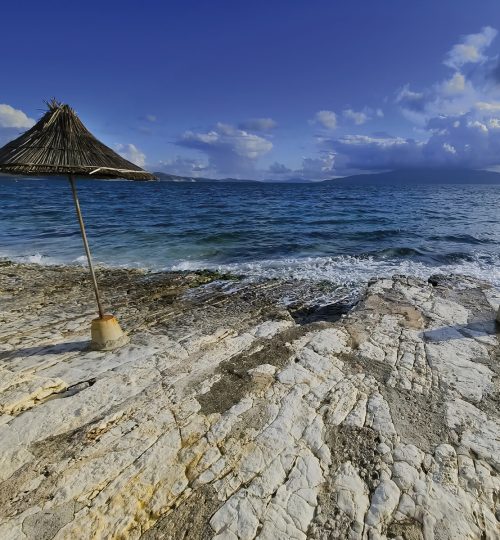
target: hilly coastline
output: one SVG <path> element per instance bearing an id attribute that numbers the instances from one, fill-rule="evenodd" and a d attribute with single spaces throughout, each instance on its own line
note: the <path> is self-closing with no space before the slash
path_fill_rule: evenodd
<path id="1" fill-rule="evenodd" d="M 325 180 L 324 183 L 333 184 L 340 184 L 344 185 L 348 184 L 383 185 L 396 185 L 429 184 L 433 185 L 446 184 L 495 184 L 500 185 L 500 173 L 485 170 L 432 168 L 418 169 L 410 169 L 402 169 L 372 174 L 361 174 L 340 178 Z"/>
<path id="2" fill-rule="evenodd" d="M 261 181 L 246 179 L 238 179 L 232 178 L 216 179 L 201 177 L 188 177 L 159 172 L 154 173 L 158 180 L 164 182 L 187 183 L 207 183 L 214 182 L 221 183 L 226 182 L 249 183 L 314 183 L 347 185 L 345 184 L 362 185 L 400 185 L 423 184 L 479 184 L 500 185 L 500 173 L 483 170 L 448 168 L 410 168 L 374 173 L 361 174 L 329 179 L 317 182 L 299 178 L 292 178 L 284 180 L 267 180 Z"/>
<path id="3" fill-rule="evenodd" d="M 186 183 L 210 183 L 215 182 L 248 183 L 259 183 L 256 180 L 244 179 L 227 178 L 221 179 L 216 179 L 201 177 L 190 177 L 175 175 L 163 172 L 156 172 L 152 173 L 157 177 L 158 180 L 163 182 Z"/>

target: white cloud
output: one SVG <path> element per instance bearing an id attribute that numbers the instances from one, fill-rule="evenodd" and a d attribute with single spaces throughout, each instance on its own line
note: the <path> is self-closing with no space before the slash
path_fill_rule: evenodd
<path id="1" fill-rule="evenodd" d="M 497 31 L 490 27 L 486 27 L 479 33 L 465 36 L 460 44 L 454 46 L 448 55 L 445 63 L 455 70 L 452 75 L 422 91 L 411 90 L 408 84 L 397 92 L 395 101 L 399 106 L 404 117 L 421 128 L 425 128 L 430 120 L 439 116 L 454 116 L 458 117 L 471 113 L 478 119 L 482 120 L 496 111 L 496 107 L 500 101 L 500 88 L 496 85 L 491 83 L 492 64 L 496 62 L 496 57 L 490 57 L 486 56 L 486 50 L 496 36 Z M 465 65 L 472 62 L 479 64 L 470 72 L 465 71 Z"/>
<path id="2" fill-rule="evenodd" d="M 145 167 L 146 158 L 145 154 L 138 149 L 134 144 L 117 144 L 115 147 L 117 152 L 124 158 L 140 167 Z"/>
<path id="3" fill-rule="evenodd" d="M 423 92 L 416 92 L 410 89 L 410 85 L 406 84 L 397 91 L 395 101 L 400 107 L 400 111 L 405 118 L 411 122 L 421 126 L 425 124 L 426 120 L 425 115 L 426 106 L 427 102 L 426 97 Z"/>
<path id="4" fill-rule="evenodd" d="M 443 146 L 443 150 L 452 154 L 456 154 L 457 152 L 454 146 L 453 146 L 448 143 L 443 143 L 442 148 Z"/>
<path id="5" fill-rule="evenodd" d="M 422 104 L 424 100 L 424 94 L 421 92 L 417 92 L 410 90 L 410 85 L 406 84 L 400 89 L 398 91 L 396 95 L 396 103 L 402 103 L 411 107 L 419 110 L 422 108 Z"/>
<path id="6" fill-rule="evenodd" d="M 478 111 L 482 111 L 495 114 L 496 113 L 500 113 L 500 102 L 487 102 L 479 101 L 475 103 L 475 107 Z"/>
<path id="7" fill-rule="evenodd" d="M 461 42 L 453 46 L 451 50 L 447 54 L 444 63 L 448 66 L 457 70 L 468 63 L 478 63 L 483 62 L 486 58 L 484 54 L 485 49 L 490 45 L 498 33 L 497 30 L 487 25 L 478 33 L 463 36 Z"/>
<path id="8" fill-rule="evenodd" d="M 356 111 L 351 108 L 345 109 L 342 116 L 356 125 L 362 125 L 371 120 L 375 118 L 383 118 L 384 114 L 381 108 L 374 109 L 370 107 L 364 107 L 361 111 Z"/>
<path id="9" fill-rule="evenodd" d="M 500 129 L 500 118 L 490 118 L 488 122 L 488 125 L 489 129 L 494 129 L 492 130 Z"/>
<path id="10" fill-rule="evenodd" d="M 465 76 L 461 73 L 456 71 L 451 78 L 443 82 L 441 86 L 441 90 L 444 95 L 451 95 L 451 96 L 463 93 L 466 88 L 466 81 Z"/>
<path id="11" fill-rule="evenodd" d="M 201 151 L 209 158 L 209 165 L 216 175 L 226 175 L 245 176 L 254 171 L 256 162 L 259 158 L 269 152 L 273 147 L 272 142 L 265 138 L 223 123 L 218 123 L 215 128 L 207 132 L 186 131 L 178 140 L 176 144 L 183 147 Z"/>
<path id="12" fill-rule="evenodd" d="M 399 137 L 387 137 L 389 136 L 382 137 L 378 136 L 378 137 L 362 135 L 348 135 L 338 139 L 342 144 L 350 146 L 359 146 L 357 147 L 374 146 L 384 148 L 388 148 L 405 144 L 407 140 L 403 138 Z"/>
<path id="13" fill-rule="evenodd" d="M 328 129 L 332 130 L 336 128 L 337 124 L 337 116 L 335 112 L 328 110 L 321 110 L 316 113 L 311 123 L 317 123 Z"/>
<path id="14" fill-rule="evenodd" d="M 157 119 L 156 115 L 151 114 L 147 114 L 145 117 L 146 120 L 151 123 L 155 123 L 157 120 Z"/>
<path id="15" fill-rule="evenodd" d="M 7 104 L 0 104 L 0 128 L 9 128 L 28 129 L 32 127 L 35 123 L 34 119 L 28 117 L 23 111 L 16 109 L 11 106 Z"/>
<path id="16" fill-rule="evenodd" d="M 194 177 L 209 176 L 214 173 L 208 169 L 208 164 L 196 159 L 179 156 L 173 158 L 159 162 L 159 168 L 167 173 L 182 176 Z"/>
<path id="17" fill-rule="evenodd" d="M 229 124 L 218 123 L 215 129 L 206 133 L 198 133 L 191 131 L 185 132 L 179 142 L 183 146 L 204 150 L 215 149 L 225 149 L 234 153 L 243 158 L 251 159 L 255 159 L 271 150 L 273 145 L 269 140 L 254 134 L 241 130 L 235 128 Z"/>
<path id="18" fill-rule="evenodd" d="M 369 120 L 369 117 L 365 112 L 361 111 L 355 111 L 352 109 L 347 109 L 343 111 L 343 116 L 354 123 L 356 125 L 361 125 L 365 123 Z"/>
<path id="19" fill-rule="evenodd" d="M 458 115 L 467 113 L 473 109 L 477 100 L 481 98 L 481 94 L 463 74 L 457 72 L 452 77 L 434 85 L 423 92 L 416 92 L 411 90 L 408 84 L 398 91 L 395 101 L 399 106 L 402 114 L 406 119 L 423 128 L 430 119 L 440 115 Z"/>
<path id="20" fill-rule="evenodd" d="M 240 123 L 239 126 L 240 129 L 250 131 L 260 131 L 264 132 L 269 131 L 273 129 L 277 126 L 277 122 L 271 118 L 254 118 Z"/>
<path id="21" fill-rule="evenodd" d="M 433 117 L 439 115 L 458 115 L 465 114 L 473 109 L 476 102 L 482 95 L 482 90 L 474 87 L 471 81 L 466 79 L 464 75 L 457 72 L 450 78 L 441 83 L 435 85 L 430 100 L 427 105 L 427 111 L 428 117 Z"/>
<path id="22" fill-rule="evenodd" d="M 333 173 L 335 161 L 335 154 L 332 152 L 323 152 L 321 156 L 317 158 L 303 158 L 301 169 L 298 171 L 302 177 L 309 179 L 319 179 L 330 178 Z"/>
<path id="23" fill-rule="evenodd" d="M 274 162 L 274 163 L 270 165 L 268 171 L 273 174 L 277 175 L 281 175 L 288 174 L 292 172 L 292 170 L 284 165 L 284 164 L 276 162 Z"/>
<path id="24" fill-rule="evenodd" d="M 320 156 L 315 158 L 307 157 L 303 157 L 301 166 L 296 169 L 291 169 L 280 163 L 276 162 L 269 166 L 267 178 L 272 178 L 281 180 L 288 179 L 295 179 L 299 178 L 307 180 L 322 180 L 334 177 L 335 153 L 328 151 L 322 152 Z"/>

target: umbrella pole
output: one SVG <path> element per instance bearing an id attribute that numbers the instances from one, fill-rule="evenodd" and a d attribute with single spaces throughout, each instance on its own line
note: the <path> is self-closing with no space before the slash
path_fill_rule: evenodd
<path id="1" fill-rule="evenodd" d="M 91 255 L 88 243 L 83 219 L 78 198 L 74 177 L 70 174 L 69 179 L 71 186 L 75 207 L 79 223 L 83 242 L 87 258 L 92 280 L 94 290 L 98 308 L 99 316 L 100 320 L 104 318 L 104 313 L 101 302 L 98 286 L 92 262 Z"/>

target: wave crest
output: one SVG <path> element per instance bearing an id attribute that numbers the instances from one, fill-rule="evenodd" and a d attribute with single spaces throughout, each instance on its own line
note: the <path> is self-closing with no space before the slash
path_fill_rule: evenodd
<path id="1" fill-rule="evenodd" d="M 446 274 L 455 273 L 466 274 L 488 281 L 500 288 L 500 256 L 496 256 L 481 254 L 475 254 L 459 261 L 447 264 L 433 264 L 409 259 L 393 258 L 384 258 L 380 259 L 373 256 L 349 256 L 273 259 L 251 262 L 215 265 L 200 261 L 181 262 L 169 268 L 171 270 L 193 270 L 208 269 L 215 270 L 225 273 L 242 274 L 250 278 L 271 278 L 316 281 L 328 281 L 345 286 L 352 286 L 367 282 L 370 278 L 379 277 L 387 277 L 397 274 L 410 275 L 426 279 L 431 275 L 437 273 Z"/>

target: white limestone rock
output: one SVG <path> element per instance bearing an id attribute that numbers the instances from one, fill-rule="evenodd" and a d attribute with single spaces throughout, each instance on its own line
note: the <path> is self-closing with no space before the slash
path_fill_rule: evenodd
<path id="1" fill-rule="evenodd" d="M 364 517 L 367 512 L 370 505 L 368 488 L 364 482 L 360 477 L 357 471 L 349 461 L 341 465 L 334 479 L 333 486 L 335 490 L 337 506 L 353 521 L 352 529 L 357 530 L 363 530 Z"/>
<path id="2" fill-rule="evenodd" d="M 52 319 L 39 297 L 23 299 L 9 288 L 12 299 L 0 304 L 0 339 L 4 340 L 0 365 L 0 503 L 0 538 L 124 538 L 187 537 L 187 526 L 193 538 L 319 540 L 334 537 L 367 540 L 405 533 L 428 538 L 497 538 L 498 530 L 500 430 L 494 361 L 499 338 L 485 327 L 468 325 L 495 295 L 468 278 L 451 278 L 434 287 L 419 279 L 396 277 L 375 282 L 354 311 L 340 321 L 298 326 L 291 320 L 266 319 L 270 302 L 280 283 L 238 283 L 230 294 L 224 289 L 193 290 L 161 304 L 161 286 L 155 303 L 130 301 L 119 316 L 131 329 L 132 343 L 117 352 L 85 352 L 79 326 L 86 327 L 80 295 L 67 296 L 76 321 L 64 326 L 65 336 L 51 330 Z M 38 306 L 36 317 L 24 308 L 24 335 L 15 335 L 18 301 Z M 12 280 L 0 264 L 0 290 L 8 289 Z M 16 355 L 16 348 L 30 348 L 44 354 Z M 255 352 L 266 362 L 255 367 Z M 156 275 L 144 278 L 157 286 Z"/>
<path id="3" fill-rule="evenodd" d="M 371 499 L 370 506 L 365 521 L 367 525 L 376 528 L 380 528 L 386 522 L 397 507 L 401 493 L 397 485 L 392 480 L 388 479 L 386 480 L 382 480 L 376 489 Z"/>
<path id="4" fill-rule="evenodd" d="M 447 402 L 446 413 L 446 420 L 449 427 L 457 431 L 461 445 L 471 449 L 481 458 L 491 465 L 498 472 L 500 472 L 500 422 L 494 420 L 490 418 L 483 412 L 470 403 L 459 399 Z"/>

